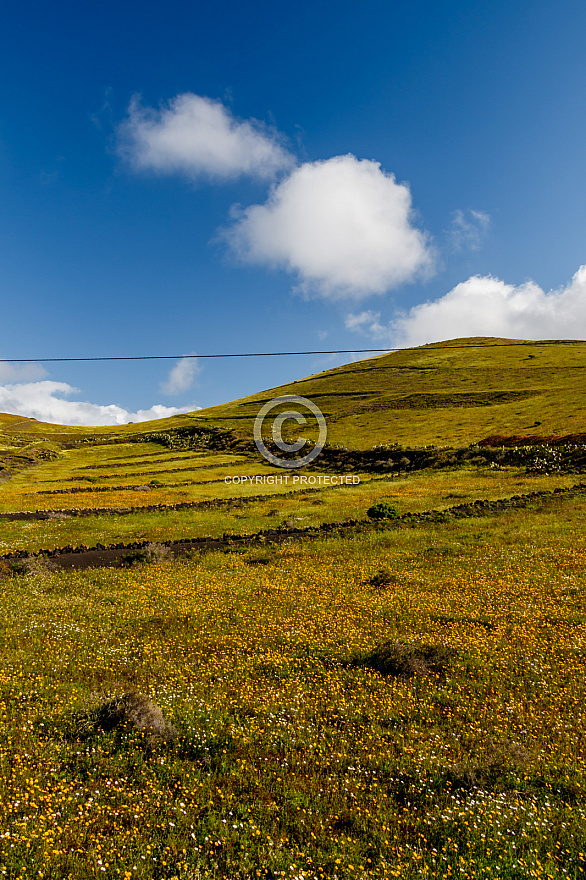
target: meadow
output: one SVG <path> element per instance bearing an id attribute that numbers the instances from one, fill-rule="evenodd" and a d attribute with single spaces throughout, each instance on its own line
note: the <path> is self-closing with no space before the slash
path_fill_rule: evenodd
<path id="1" fill-rule="evenodd" d="M 3 583 L 0 682 L 2 795 L 2 877 L 191 877 L 196 878 L 581 877 L 586 869 L 584 787 L 586 783 L 584 670 L 586 643 L 584 501 L 573 498 L 479 520 L 378 532 L 357 537 L 202 557 L 120 571 L 56 572 L 9 578 Z M 180 734 L 170 742 L 149 743 L 146 731 L 87 725 L 107 699 L 135 691 L 152 698 Z"/>
<path id="2" fill-rule="evenodd" d="M 492 342 L 485 351 L 461 344 L 448 351 L 428 346 L 342 367 L 274 391 L 305 394 L 325 409 L 334 443 L 376 452 L 350 485 L 298 484 L 254 480 L 282 474 L 250 449 L 251 416 L 273 392 L 157 423 L 103 429 L 71 428 L 0 415 L 0 553 L 151 541 L 151 554 L 130 556 L 125 566 L 62 571 L 58 559 L 0 560 L 0 880 L 113 878 L 155 880 L 366 880 L 370 878 L 582 878 L 586 873 L 586 497 L 582 466 L 499 464 L 474 444 L 459 461 L 441 449 L 432 466 L 398 468 L 389 457 L 396 443 L 476 444 L 488 434 L 564 434 L 582 429 L 583 346 Z M 241 544 L 172 558 L 164 543 L 190 537 L 252 536 Z M 328 523 L 341 526 L 338 534 L 284 534 L 273 544 L 266 529 L 311 529 Z M 460 518 L 422 515 L 481 500 L 513 503 L 471 508 Z M 387 501 L 403 519 L 368 520 L 367 510 Z M 332 478 L 319 459 L 300 475 Z"/>
<path id="3" fill-rule="evenodd" d="M 416 513 L 433 508 L 439 510 L 478 498 L 491 500 L 544 489 L 572 486 L 579 478 L 573 473 L 558 474 L 553 481 L 551 474 L 528 474 L 524 467 L 493 468 L 470 465 L 455 469 L 418 471 L 401 475 L 353 474 L 361 482 L 354 484 L 299 486 L 291 483 L 226 483 L 224 478 L 233 479 L 234 473 L 266 476 L 277 473 L 277 468 L 265 467 L 240 456 L 208 456 L 208 467 L 190 472 L 194 479 L 185 487 L 182 478 L 172 483 L 178 464 L 176 454 L 157 452 L 157 465 L 148 465 L 148 477 L 157 466 L 158 482 L 139 486 L 137 476 L 114 470 L 101 470 L 112 449 L 107 445 L 92 455 L 99 463 L 90 467 L 87 457 L 77 452 L 61 461 L 43 463 L 13 478 L 1 491 L 0 513 L 28 511 L 54 511 L 47 520 L 26 522 L 8 519 L 0 522 L 0 554 L 16 550 L 35 552 L 52 547 L 140 540 L 159 542 L 226 534 L 253 534 L 263 529 L 296 526 L 306 528 L 324 523 L 363 518 L 371 504 L 390 499 L 401 513 Z M 79 507 L 89 512 L 98 508 L 104 512 L 82 517 L 72 515 Z M 175 503 L 193 503 L 192 509 L 174 510 Z M 308 475 L 317 479 L 329 476 L 313 469 Z M 202 459 L 185 455 L 187 464 Z M 139 459 L 134 467 L 145 468 L 144 459 Z M 160 504 L 161 510 L 145 509 Z M 127 489 L 119 489 L 126 478 Z"/>

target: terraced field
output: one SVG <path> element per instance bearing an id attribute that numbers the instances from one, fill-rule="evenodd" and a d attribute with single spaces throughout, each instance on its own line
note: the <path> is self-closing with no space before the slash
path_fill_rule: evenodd
<path id="1" fill-rule="evenodd" d="M 551 475 L 527 474 L 524 467 L 502 469 L 470 464 L 457 469 L 416 471 L 409 474 L 356 472 L 344 475 L 312 469 L 286 474 L 257 457 L 242 454 L 168 450 L 156 443 L 131 444 L 113 443 L 62 450 L 57 458 L 20 471 L 0 488 L 0 554 L 15 550 L 38 551 L 42 549 L 70 545 L 144 541 L 171 541 L 189 537 L 253 534 L 267 528 L 316 527 L 323 523 L 364 518 L 367 509 L 377 501 L 391 500 L 402 513 L 415 513 L 432 508 L 442 510 L 461 500 L 496 499 L 550 487 Z M 574 474 L 559 474 L 555 485 L 569 486 L 578 480 Z M 22 513 L 36 514 L 25 520 Z"/>

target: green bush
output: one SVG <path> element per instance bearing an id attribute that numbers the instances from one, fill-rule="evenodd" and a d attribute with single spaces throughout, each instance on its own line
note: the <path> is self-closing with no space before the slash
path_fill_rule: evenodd
<path id="1" fill-rule="evenodd" d="M 367 511 L 367 517 L 374 519 L 393 519 L 399 517 L 399 512 L 395 506 L 388 502 L 379 502 L 371 506 Z"/>

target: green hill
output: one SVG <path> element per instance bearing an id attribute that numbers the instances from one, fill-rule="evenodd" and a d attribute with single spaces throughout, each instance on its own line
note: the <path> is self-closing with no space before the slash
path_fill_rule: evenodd
<path id="1" fill-rule="evenodd" d="M 240 435 L 250 436 L 256 414 L 263 403 L 276 396 L 295 394 L 309 398 L 323 411 L 327 423 L 329 443 L 366 449 L 380 443 L 464 445 L 494 434 L 563 434 L 584 431 L 586 427 L 586 344 L 569 341 L 530 342 L 495 338 L 470 338 L 428 345 L 371 358 L 330 370 L 229 403 L 197 412 L 197 419 L 230 428 Z"/>
<path id="2" fill-rule="evenodd" d="M 424 445 L 465 445 L 491 435 L 533 434 L 538 435 L 575 433 L 586 430 L 586 343 L 564 340 L 534 342 L 480 337 L 431 344 L 358 361 L 228 403 L 182 416 L 140 424 L 102 428 L 75 428 L 45 424 L 15 416 L 0 416 L 0 434 L 8 441 L 46 437 L 61 443 L 84 438 L 129 437 L 133 435 L 183 428 L 218 427 L 231 430 L 237 437 L 250 438 L 260 405 L 277 396 L 293 394 L 309 398 L 323 411 L 328 427 L 328 443 L 366 449 L 381 443 Z"/>

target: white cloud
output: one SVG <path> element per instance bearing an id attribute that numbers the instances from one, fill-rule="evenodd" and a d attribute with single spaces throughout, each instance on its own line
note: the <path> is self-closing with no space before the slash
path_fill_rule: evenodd
<path id="1" fill-rule="evenodd" d="M 160 384 L 161 391 L 165 394 L 170 395 L 178 394 L 187 391 L 191 386 L 195 378 L 201 369 L 195 357 L 185 357 L 180 359 L 170 371 L 167 380 Z"/>
<path id="2" fill-rule="evenodd" d="M 221 102 L 190 93 L 177 95 L 158 110 L 142 106 L 136 97 L 130 104 L 127 117 L 118 128 L 118 151 L 136 170 L 149 170 L 162 174 L 181 173 L 193 178 L 204 176 L 216 179 L 231 179 L 244 174 L 263 179 L 272 179 L 277 172 L 291 167 L 295 160 L 282 144 L 282 137 L 274 130 L 255 120 L 238 121 Z"/>
<path id="3" fill-rule="evenodd" d="M 346 316 L 345 323 L 346 328 L 352 331 L 358 331 L 367 332 L 371 335 L 376 336 L 381 334 L 386 335 L 386 329 L 379 323 L 380 313 L 367 310 L 356 314 L 351 313 Z"/>
<path id="4" fill-rule="evenodd" d="M 457 251 L 467 250 L 478 250 L 487 231 L 490 224 L 490 217 L 487 213 L 480 211 L 472 210 L 465 212 L 460 209 L 453 213 L 452 225 L 449 232 L 451 239 L 453 248 Z"/>
<path id="5" fill-rule="evenodd" d="M 0 383 L 23 381 L 32 381 L 44 378 L 47 374 L 46 370 L 39 364 L 34 363 L 30 364 L 20 364 L 16 365 L 0 360 Z"/>
<path id="6" fill-rule="evenodd" d="M 358 159 L 351 154 L 301 165 L 273 188 L 266 203 L 249 207 L 235 214 L 235 224 L 223 234 L 240 257 L 249 262 L 283 268 L 298 275 L 303 291 L 315 291 L 324 297 L 361 299 L 372 294 L 380 294 L 400 284 L 431 273 L 433 266 L 433 255 L 426 235 L 413 225 L 410 190 L 406 184 L 397 184 L 393 175 L 383 172 L 378 162 Z"/>
<path id="7" fill-rule="evenodd" d="M 439 299 L 412 307 L 408 312 L 400 313 L 386 326 L 380 324 L 376 313 L 364 312 L 357 316 L 351 315 L 346 319 L 346 327 L 368 333 L 376 338 L 384 338 L 397 346 L 405 347 L 461 337 L 486 336 L 526 339 L 586 339 L 586 266 L 581 266 L 566 287 L 548 292 L 532 281 L 516 286 L 491 276 L 474 276 L 459 284 Z"/>
<path id="8" fill-rule="evenodd" d="M 87 402 L 67 400 L 63 397 L 79 392 L 67 383 L 45 380 L 43 381 L 0 385 L 0 411 L 36 419 L 45 422 L 76 426 L 97 426 L 125 424 L 131 421 L 140 422 L 167 417 L 186 412 L 193 411 L 199 407 L 168 407 L 157 404 L 146 410 L 139 410 L 133 413 L 115 404 L 100 405 Z"/>

